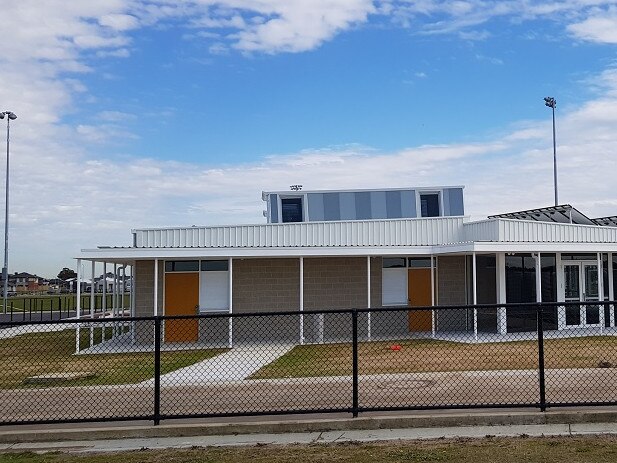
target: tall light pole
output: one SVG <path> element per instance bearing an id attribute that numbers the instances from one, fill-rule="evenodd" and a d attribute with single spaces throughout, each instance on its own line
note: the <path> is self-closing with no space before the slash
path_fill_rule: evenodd
<path id="1" fill-rule="evenodd" d="M 544 100 L 545 102 L 545 106 L 552 108 L 552 117 L 553 139 L 553 153 L 554 157 L 553 162 L 554 166 L 554 184 L 555 206 L 559 205 L 558 198 L 557 168 L 556 145 L 555 117 L 556 99 L 552 97 L 545 97 Z"/>
<path id="2" fill-rule="evenodd" d="M 5 111 L 0 113 L 0 119 L 7 118 L 6 154 L 6 171 L 5 194 L 5 221 L 4 254 L 4 263 L 2 272 L 4 285 L 3 292 L 3 312 L 7 313 L 8 283 L 8 230 L 9 208 L 9 159 L 10 127 L 10 121 L 16 119 L 17 117 L 12 111 Z"/>

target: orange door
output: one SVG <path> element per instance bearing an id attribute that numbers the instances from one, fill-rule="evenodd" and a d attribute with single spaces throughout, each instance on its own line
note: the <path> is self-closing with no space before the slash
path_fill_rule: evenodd
<path id="1" fill-rule="evenodd" d="M 416 268 L 408 270 L 408 305 L 412 307 L 432 306 L 431 289 L 431 268 Z M 432 331 L 432 312 L 429 310 L 423 310 L 421 311 L 409 311 L 408 322 L 410 331 Z"/>
<path id="2" fill-rule="evenodd" d="M 199 302 L 199 277 L 198 273 L 167 273 L 165 276 L 165 315 L 196 315 Z M 165 323 L 165 342 L 193 342 L 198 340 L 198 319 L 192 320 L 167 320 Z"/>

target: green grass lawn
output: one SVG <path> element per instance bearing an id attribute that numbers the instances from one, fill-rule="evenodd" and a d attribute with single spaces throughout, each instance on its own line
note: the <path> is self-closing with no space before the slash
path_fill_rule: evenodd
<path id="1" fill-rule="evenodd" d="M 95 354 L 91 355 L 74 355 L 75 345 L 75 330 L 66 330 L 58 332 L 26 334 L 9 339 L 0 340 L 0 389 L 43 386 L 25 385 L 24 381 L 27 377 L 49 373 L 64 373 L 87 372 L 94 373 L 95 377 L 58 385 L 69 386 L 124 384 L 138 383 L 154 376 L 154 353 Z M 161 372 L 166 373 L 218 355 L 227 349 L 207 349 L 166 352 L 161 352 Z M 86 345 L 86 339 L 89 335 L 88 329 L 81 332 L 82 345 Z"/>
<path id="2" fill-rule="evenodd" d="M 17 296 L 9 298 L 7 302 L 7 310 L 15 312 L 30 311 L 34 312 L 57 311 L 62 307 L 62 311 L 75 310 L 76 304 L 76 294 L 59 294 L 57 295 L 43 295 Z M 90 293 L 82 293 L 82 309 L 89 310 L 90 305 Z M 100 311 L 103 306 L 102 299 L 102 294 L 96 292 L 95 297 L 95 308 Z M 112 308 L 112 297 L 108 293 L 107 298 L 107 308 Z M 130 296 L 125 293 L 125 306 L 129 307 Z M 0 308 L 3 303 L 0 299 Z"/>
<path id="3" fill-rule="evenodd" d="M 228 463 L 237 462 L 268 463 L 295 463 L 300 462 L 323 463 L 327 462 L 348 463 L 385 463 L 436 462 L 459 463 L 544 463 L 553 462 L 584 463 L 614 463 L 617 459 L 617 436 L 586 436 L 582 437 L 539 438 L 496 438 L 425 441 L 398 441 L 379 443 L 348 443 L 321 445 L 257 446 L 155 451 L 149 450 L 110 454 L 88 455 L 70 455 L 58 453 L 44 454 L 23 453 L 19 454 L 0 454 L 0 463 L 198 463 Z"/>
<path id="4" fill-rule="evenodd" d="M 433 340 L 406 340 L 404 341 L 374 342 L 360 343 L 358 349 L 359 374 L 363 375 L 393 373 L 438 372 L 480 370 L 501 370 L 534 369 L 538 367 L 538 349 L 536 341 L 527 341 L 472 344 Z M 296 377 L 341 376 L 351 375 L 352 353 L 350 344 L 298 345 L 288 353 L 255 373 L 251 378 L 258 379 Z M 548 340 L 545 341 L 545 368 L 596 368 L 600 362 L 608 362 L 617 368 L 617 337 L 609 336 L 603 337 L 599 336 Z M 389 348 L 396 344 L 402 348 L 398 352 Z"/>

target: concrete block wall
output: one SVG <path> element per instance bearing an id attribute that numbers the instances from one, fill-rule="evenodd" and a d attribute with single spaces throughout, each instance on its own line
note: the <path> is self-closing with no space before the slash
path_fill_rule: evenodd
<path id="1" fill-rule="evenodd" d="M 300 284 L 300 269 L 299 258 L 273 258 L 269 259 L 233 259 L 233 313 L 276 311 L 286 311 L 299 310 Z"/>
<path id="2" fill-rule="evenodd" d="M 371 257 L 371 307 L 382 307 L 382 283 L 383 257 Z"/>
<path id="3" fill-rule="evenodd" d="M 466 305 L 467 294 L 466 293 L 466 269 L 465 256 L 439 256 L 437 259 L 437 305 Z M 440 331 L 457 331 L 467 329 L 467 309 L 456 309 L 454 310 L 437 310 L 437 329 Z"/>
<path id="4" fill-rule="evenodd" d="M 135 316 L 154 316 L 154 259 L 147 261 L 135 261 L 134 287 L 135 307 Z M 136 323 L 136 341 L 140 344 L 153 344 L 153 338 L 154 326 L 152 322 L 141 321 Z M 158 272 L 158 301 L 159 313 L 162 313 L 164 303 L 163 299 L 164 273 L 164 263 L 160 260 Z"/>
<path id="5" fill-rule="evenodd" d="M 330 257 L 326 258 L 304 258 L 304 310 L 319 309 L 331 309 L 362 308 L 367 306 L 367 270 L 366 257 Z"/>

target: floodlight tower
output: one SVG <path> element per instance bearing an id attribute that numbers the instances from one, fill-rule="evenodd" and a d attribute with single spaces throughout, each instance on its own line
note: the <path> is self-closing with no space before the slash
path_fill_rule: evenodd
<path id="1" fill-rule="evenodd" d="M 553 153 L 554 157 L 553 161 L 554 167 L 554 184 L 555 206 L 559 205 L 558 204 L 558 195 L 557 172 L 556 144 L 555 116 L 556 100 L 552 97 L 544 97 L 545 106 L 552 108 L 552 118 L 553 140 Z"/>
<path id="2" fill-rule="evenodd" d="M 4 286 L 3 289 L 3 312 L 7 313 L 8 283 L 8 232 L 9 210 L 9 154 L 10 132 L 10 121 L 16 119 L 17 117 L 12 111 L 4 111 L 0 113 L 0 119 L 7 118 L 6 154 L 6 170 L 5 193 L 5 225 L 4 248 L 4 263 L 2 271 L 3 281 Z"/>

